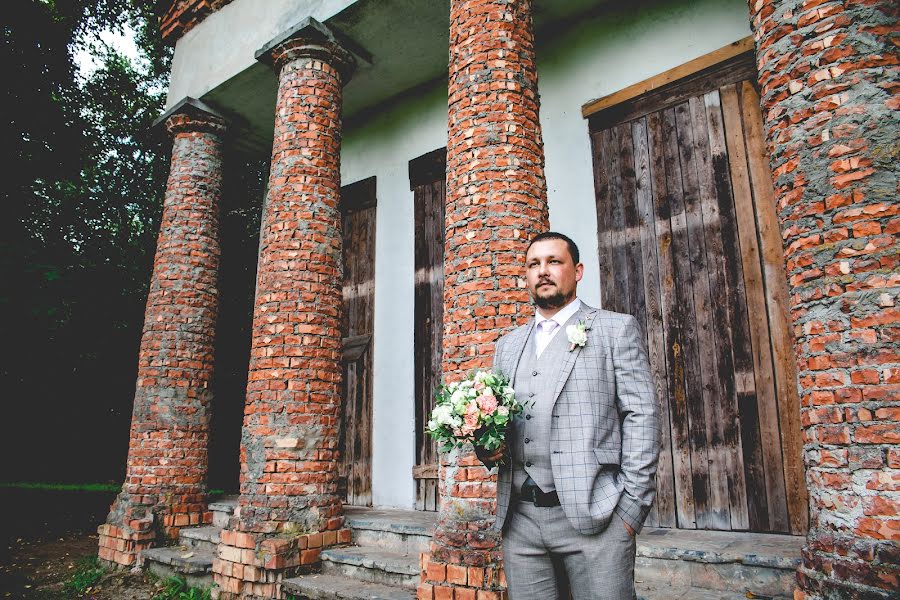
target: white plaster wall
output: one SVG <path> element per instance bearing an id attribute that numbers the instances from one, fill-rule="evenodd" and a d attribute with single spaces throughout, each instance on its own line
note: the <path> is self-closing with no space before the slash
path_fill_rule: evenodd
<path id="1" fill-rule="evenodd" d="M 372 452 L 373 505 L 413 508 L 416 493 L 411 471 L 415 461 L 415 415 L 413 347 L 414 327 L 414 215 L 413 194 L 409 185 L 408 163 L 412 159 L 447 145 L 447 97 L 445 84 L 396 104 L 366 122 L 365 126 L 345 132 L 342 148 L 341 185 L 346 185 L 372 176 L 376 176 L 376 226 L 374 350 L 374 384 Z"/>
<path id="2" fill-rule="evenodd" d="M 173 58 L 166 110 L 187 96 L 199 98 L 220 84 L 255 64 L 254 53 L 290 26 L 309 16 L 323 22 L 357 0 L 235 0 L 205 18 L 200 26 L 194 28 L 178 40 Z"/>
<path id="3" fill-rule="evenodd" d="M 540 117 L 545 147 L 546 171 L 551 228 L 569 235 L 579 245 L 586 274 L 579 286 L 579 295 L 592 306 L 602 306 L 599 277 L 597 226 L 590 145 L 587 122 L 581 115 L 581 106 L 591 100 L 602 97 L 727 45 L 750 34 L 748 10 L 745 0 L 677 0 L 628 6 L 583 22 L 567 34 L 549 43 L 543 43 L 539 37 L 536 49 L 541 107 Z"/>
<path id="4" fill-rule="evenodd" d="M 586 270 L 578 294 L 591 305 L 601 306 L 593 176 L 587 125 L 580 112 L 582 105 L 741 39 L 750 33 L 745 0 L 682 0 L 661 2 L 636 10 L 632 7 L 584 21 L 567 34 L 537 47 L 542 129 L 544 138 L 551 228 L 569 234 L 579 245 Z M 412 508 L 416 496 L 411 471 L 414 461 L 414 372 L 411 358 L 413 342 L 414 231 L 413 194 L 409 189 L 408 160 L 446 145 L 446 88 L 442 83 L 431 91 L 384 109 L 363 126 L 345 132 L 342 156 L 342 183 L 347 184 L 375 175 L 377 179 L 376 272 L 375 295 L 373 455 L 373 503 L 377 506 Z"/>

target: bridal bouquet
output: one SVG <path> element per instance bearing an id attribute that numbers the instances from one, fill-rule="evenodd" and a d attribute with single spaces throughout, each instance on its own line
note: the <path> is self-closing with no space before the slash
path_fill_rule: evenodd
<path id="1" fill-rule="evenodd" d="M 468 443 L 492 452 L 499 448 L 505 439 L 507 424 L 525 408 L 515 399 L 515 393 L 506 376 L 488 371 L 478 371 L 464 380 L 440 386 L 436 394 L 436 404 L 427 425 L 427 431 L 442 447 L 445 452 Z"/>

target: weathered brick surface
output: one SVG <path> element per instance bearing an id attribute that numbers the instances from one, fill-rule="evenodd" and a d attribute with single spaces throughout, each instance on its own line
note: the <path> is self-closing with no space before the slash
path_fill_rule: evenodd
<path id="1" fill-rule="evenodd" d="M 210 14 L 228 4 L 233 0 L 175 0 L 160 21 L 160 29 L 163 39 L 169 44 L 174 45 L 178 39 L 201 22 Z"/>
<path id="2" fill-rule="evenodd" d="M 341 412 L 341 321 L 342 305 L 341 218 L 339 210 L 342 83 L 350 63 L 349 55 L 314 32 L 306 30 L 271 51 L 279 79 L 271 170 L 262 220 L 248 385 L 241 448 L 240 501 L 228 530 L 224 532 L 213 574 L 225 597 L 281 597 L 279 580 L 317 562 L 323 544 L 334 544 L 343 525 L 341 498 L 338 492 L 338 422 Z M 267 559 L 261 561 L 260 553 L 268 544 Z"/>
<path id="3" fill-rule="evenodd" d="M 826 0 L 750 0 L 751 23 L 755 33 L 766 134 L 777 197 L 777 209 L 783 233 L 802 400 L 801 410 L 812 524 L 798 579 L 808 598 L 885 598 L 900 589 L 897 544 L 900 539 L 900 474 L 895 454 L 900 432 L 897 406 L 900 359 L 896 342 L 900 326 L 898 257 L 900 222 L 898 198 L 898 154 L 900 94 L 898 44 L 898 4 L 889 0 L 830 1 Z"/>
<path id="4" fill-rule="evenodd" d="M 124 565 L 133 564 L 137 552 L 157 541 L 177 538 L 179 527 L 210 522 L 211 514 L 206 511 L 207 493 L 206 476 L 215 330 L 218 305 L 217 277 L 219 260 L 218 217 L 222 174 L 222 136 L 225 129 L 223 120 L 187 105 L 183 112 L 171 116 L 165 124 L 174 139 L 171 163 L 142 336 L 125 482 L 101 531 L 100 554 L 103 559 Z"/>
<path id="5" fill-rule="evenodd" d="M 443 366 L 444 381 L 457 379 L 474 369 L 491 367 L 494 342 L 501 334 L 528 320 L 532 312 L 524 280 L 524 257 L 529 238 L 549 227 L 534 52 L 531 4 L 528 0 L 455 0 L 451 2 L 447 176 Z M 441 456 L 441 514 L 418 592 L 420 598 L 464 597 L 504 597 L 499 536 L 491 531 L 497 483 L 472 453 L 452 454 Z"/>

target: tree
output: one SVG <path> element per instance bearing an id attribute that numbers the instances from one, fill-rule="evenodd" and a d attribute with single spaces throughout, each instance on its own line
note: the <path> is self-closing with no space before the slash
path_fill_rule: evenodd
<path id="1" fill-rule="evenodd" d="M 0 337 L 5 342 L 0 360 L 0 383 L 9 404 L 4 435 L 5 455 L 37 458 L 22 465 L 4 460 L 11 472 L 0 474 L 0 478 L 60 478 L 63 473 L 82 479 L 109 473 L 124 457 L 98 451 L 87 466 L 86 453 L 64 451 L 70 447 L 105 448 L 97 432 L 108 429 L 121 445 L 127 439 L 138 341 L 167 171 L 169 145 L 163 132 L 150 127 L 164 106 L 170 51 L 159 38 L 156 18 L 162 3 L 135 0 L 51 1 L 18 1 L 15 19 L 5 24 L 2 49 L 7 115 L 2 121 L 3 157 L 7 175 L 1 186 L 4 216 L 0 219 Z M 83 81 L 72 58 L 76 48 L 105 29 L 121 27 L 126 23 L 134 30 L 144 59 L 133 62 L 100 43 L 93 50 L 101 65 Z"/>

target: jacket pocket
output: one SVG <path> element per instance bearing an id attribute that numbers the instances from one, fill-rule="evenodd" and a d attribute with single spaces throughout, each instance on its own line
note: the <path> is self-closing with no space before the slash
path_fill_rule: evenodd
<path id="1" fill-rule="evenodd" d="M 619 449 L 607 448 L 594 448 L 593 451 L 599 464 L 621 465 L 620 456 L 621 453 Z"/>

